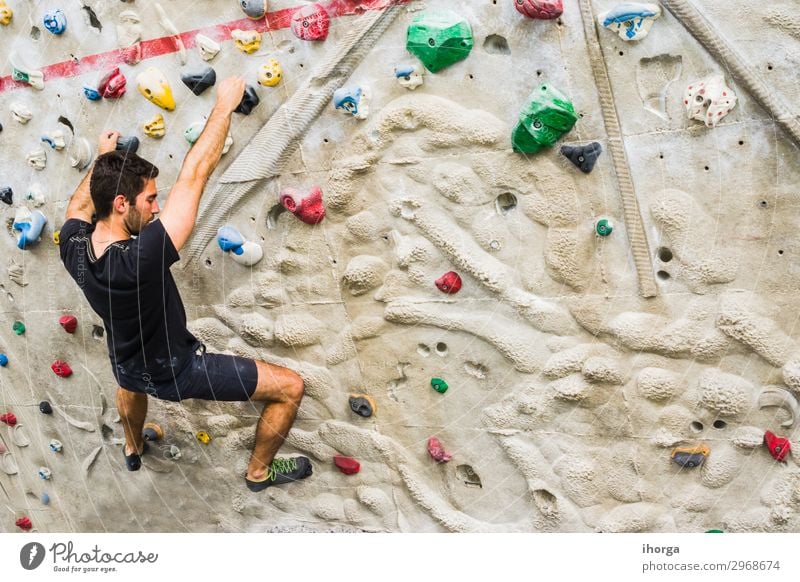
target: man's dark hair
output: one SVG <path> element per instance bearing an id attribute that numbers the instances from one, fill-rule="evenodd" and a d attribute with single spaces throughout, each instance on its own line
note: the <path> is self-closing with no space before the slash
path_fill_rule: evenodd
<path id="1" fill-rule="evenodd" d="M 117 151 L 112 151 L 99 156 L 95 162 L 90 181 L 90 193 L 95 209 L 96 220 L 102 220 L 111 215 L 114 198 L 120 194 L 124 195 L 130 204 L 135 204 L 135 199 L 144 189 L 147 180 L 156 178 L 159 173 L 158 168 L 151 163 L 135 154 Z"/>

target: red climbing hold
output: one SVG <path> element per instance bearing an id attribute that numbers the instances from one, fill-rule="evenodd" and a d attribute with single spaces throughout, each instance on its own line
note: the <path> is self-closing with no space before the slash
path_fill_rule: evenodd
<path id="1" fill-rule="evenodd" d="M 13 427 L 17 424 L 17 420 L 16 416 L 12 413 L 6 413 L 1 415 L 0 416 L 0 421 L 8 425 Z"/>
<path id="2" fill-rule="evenodd" d="M 358 461 L 350 457 L 345 456 L 341 455 L 334 455 L 334 462 L 341 472 L 347 475 L 355 474 L 360 471 L 360 465 Z"/>
<path id="3" fill-rule="evenodd" d="M 71 315 L 64 315 L 59 318 L 59 323 L 64 329 L 68 333 L 73 334 L 76 330 L 78 323 L 76 317 Z"/>
<path id="4" fill-rule="evenodd" d="M 321 4 L 316 3 L 311 5 L 306 5 L 295 12 L 292 17 L 291 24 L 291 30 L 297 37 L 303 40 L 316 41 L 323 41 L 327 38 L 330 24 L 330 18 L 328 12 Z"/>
<path id="5" fill-rule="evenodd" d="M 447 462 L 452 459 L 452 455 L 446 452 L 443 446 L 437 437 L 432 436 L 428 440 L 427 447 L 429 453 L 433 459 L 440 463 Z"/>
<path id="6" fill-rule="evenodd" d="M 296 216 L 305 223 L 313 225 L 322 221 L 325 216 L 325 208 L 323 204 L 321 188 L 317 186 L 312 187 L 308 196 L 297 202 L 300 198 L 300 192 L 293 188 L 286 188 L 281 192 L 280 201 L 284 208 Z"/>
<path id="7" fill-rule="evenodd" d="M 461 289 L 462 281 L 460 277 L 457 273 L 450 271 L 445 274 L 435 281 L 435 284 L 438 289 L 444 293 L 449 294 L 455 294 Z"/>
<path id="8" fill-rule="evenodd" d="M 126 87 L 126 78 L 117 67 L 102 77 L 98 85 L 98 92 L 105 98 L 119 98 L 125 93 Z"/>
<path id="9" fill-rule="evenodd" d="M 138 64 L 142 58 L 142 48 L 140 42 L 136 42 L 136 43 L 128 47 L 120 49 L 120 54 L 122 58 L 125 63 L 131 66 Z"/>
<path id="10" fill-rule="evenodd" d="M 563 12 L 563 4 L 562 0 L 513 0 L 516 10 L 529 18 L 536 19 L 554 19 L 559 17 Z"/>
<path id="11" fill-rule="evenodd" d="M 72 370 L 70 366 L 65 362 L 60 360 L 56 360 L 51 366 L 51 368 L 55 374 L 61 377 L 68 377 L 72 375 Z"/>
<path id="12" fill-rule="evenodd" d="M 792 448 L 789 439 L 783 437 L 779 437 L 770 431 L 766 431 L 764 437 L 764 442 L 773 458 L 781 462 L 785 462 L 785 458 Z"/>
<path id="13" fill-rule="evenodd" d="M 30 519 L 26 516 L 16 520 L 15 524 L 23 530 L 28 531 L 32 529 L 32 523 Z"/>

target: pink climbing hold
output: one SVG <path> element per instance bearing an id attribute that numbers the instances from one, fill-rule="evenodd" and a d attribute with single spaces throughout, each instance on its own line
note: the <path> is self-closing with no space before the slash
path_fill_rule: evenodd
<path id="1" fill-rule="evenodd" d="M 513 0 L 516 10 L 526 16 L 533 19 L 554 19 L 559 17 L 563 12 L 563 4 L 562 0 Z"/>
<path id="2" fill-rule="evenodd" d="M 347 475 L 355 474 L 360 471 L 360 465 L 358 461 L 350 457 L 345 456 L 341 455 L 334 455 L 334 462 L 341 472 Z"/>
<path id="3" fill-rule="evenodd" d="M 75 332 L 78 324 L 77 317 L 70 315 L 64 315 L 59 318 L 59 323 L 64 329 L 67 333 L 72 334 Z"/>
<path id="4" fill-rule="evenodd" d="M 17 424 L 17 420 L 16 416 L 12 413 L 6 413 L 1 415 L 0 416 L 0 421 L 8 425 L 13 427 Z"/>
<path id="5" fill-rule="evenodd" d="M 302 222 L 313 225 L 322 221 L 325 216 L 325 208 L 323 204 L 321 188 L 318 186 L 314 186 L 307 197 L 302 199 L 299 203 L 295 200 L 300 198 L 300 192 L 292 188 L 286 188 L 281 192 L 280 201 L 284 208 L 299 218 Z"/>
<path id="6" fill-rule="evenodd" d="M 130 46 L 120 49 L 120 55 L 125 63 L 131 66 L 138 64 L 142 58 L 142 51 L 141 42 L 137 42 Z"/>
<path id="7" fill-rule="evenodd" d="M 115 68 L 102 77 L 98 85 L 98 92 L 105 98 L 119 98 L 125 93 L 126 87 L 126 79 L 124 75 L 120 73 L 119 68 Z"/>
<path id="8" fill-rule="evenodd" d="M 291 21 L 291 29 L 294 34 L 302 40 L 317 41 L 323 41 L 327 38 L 330 24 L 330 18 L 328 12 L 319 2 L 311 5 L 307 5 L 296 11 L 293 15 Z"/>
<path id="9" fill-rule="evenodd" d="M 455 294 L 461 289 L 462 281 L 460 277 L 457 273 L 450 271 L 445 274 L 435 281 L 435 284 L 438 289 L 444 293 L 449 294 Z"/>
<path id="10" fill-rule="evenodd" d="M 452 459 L 452 455 L 446 452 L 443 446 L 437 437 L 432 436 L 428 440 L 427 447 L 429 453 L 433 459 L 440 463 L 447 462 Z"/>
<path id="11" fill-rule="evenodd" d="M 65 378 L 71 376 L 73 372 L 70 366 L 65 362 L 60 360 L 56 360 L 51 366 L 51 368 L 55 374 L 61 377 Z"/>
<path id="12" fill-rule="evenodd" d="M 32 529 L 32 523 L 29 517 L 25 516 L 20 518 L 16 520 L 15 525 L 25 531 L 28 531 Z"/>

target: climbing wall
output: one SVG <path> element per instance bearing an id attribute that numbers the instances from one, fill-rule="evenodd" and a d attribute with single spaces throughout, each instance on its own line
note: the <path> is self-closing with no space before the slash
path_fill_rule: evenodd
<path id="1" fill-rule="evenodd" d="M 252 2 L 216 1 L 84 0 L 80 2 L 4 0 L 14 15 L 0 30 L 0 177 L 5 225 L 0 276 L 0 482 L 0 531 L 682 531 L 799 531 L 800 475 L 793 453 L 800 387 L 798 193 L 800 153 L 776 104 L 797 102 L 800 17 L 795 2 L 689 2 L 748 67 L 749 81 L 733 74 L 694 36 L 673 2 L 624 7 L 611 0 L 563 0 L 526 0 L 322 1 L 330 20 L 328 38 L 310 41 L 318 20 L 303 28 L 299 8 L 318 15 L 320 8 L 294 0 L 272 0 L 265 19 Z M 164 431 L 138 473 L 126 472 L 103 327 L 60 263 L 54 237 L 64 220 L 65 204 L 82 177 L 98 133 L 109 127 L 140 141 L 138 153 L 158 165 L 161 206 L 214 100 L 214 88 L 196 96 L 180 79 L 211 67 L 219 79 L 242 74 L 260 99 L 249 115 L 234 114 L 231 145 L 207 189 L 196 234 L 174 268 L 192 330 L 211 350 L 257 358 L 295 369 L 305 380 L 306 396 L 282 454 L 306 454 L 315 466 L 310 480 L 253 494 L 244 487 L 243 477 L 260 408 L 247 403 L 150 401 L 149 419 Z M 138 93 L 137 78 L 153 66 L 169 83 L 175 107 L 165 111 Z M 143 128 L 161 114 L 166 132 L 160 139 Z M 754 81 L 767 89 L 769 99 L 754 97 Z"/>

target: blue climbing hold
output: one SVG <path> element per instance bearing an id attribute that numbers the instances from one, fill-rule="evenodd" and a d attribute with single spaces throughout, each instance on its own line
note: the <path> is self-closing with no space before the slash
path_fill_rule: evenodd
<path id="1" fill-rule="evenodd" d="M 66 30 L 67 24 L 66 17 L 62 10 L 58 9 L 54 11 L 46 13 L 43 18 L 43 24 L 48 31 L 55 35 L 61 35 Z"/>
<path id="2" fill-rule="evenodd" d="M 101 100 L 102 96 L 96 88 L 89 85 L 83 85 L 83 91 L 86 98 L 92 101 L 96 101 Z"/>
<path id="3" fill-rule="evenodd" d="M 41 498 L 41 502 L 45 505 L 49 505 L 50 503 L 50 498 L 48 494 L 46 493 L 42 493 Z"/>
<path id="4" fill-rule="evenodd" d="M 37 210 L 32 212 L 24 208 L 20 208 L 17 212 L 15 219 L 12 225 L 13 230 L 18 231 L 18 240 L 17 245 L 19 249 L 26 249 L 28 246 L 37 242 L 46 223 L 46 218 L 43 213 Z"/>
<path id="5" fill-rule="evenodd" d="M 245 239 L 238 230 L 230 226 L 225 226 L 218 229 L 217 241 L 221 249 L 226 252 L 231 251 L 240 256 L 243 252 L 242 246 L 245 244 Z"/>
<path id="6" fill-rule="evenodd" d="M 2 353 L 0 353 L 0 367 L 5 367 L 9 364 L 9 360 L 6 354 Z"/>

